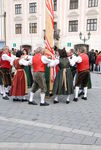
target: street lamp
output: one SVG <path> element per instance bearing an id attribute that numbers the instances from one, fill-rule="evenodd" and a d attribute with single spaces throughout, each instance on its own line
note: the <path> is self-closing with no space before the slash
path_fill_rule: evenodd
<path id="1" fill-rule="evenodd" d="M 82 32 L 79 33 L 80 41 L 81 39 L 84 43 L 85 45 L 85 42 L 89 40 L 91 35 L 90 31 L 87 35 L 89 36 L 88 37 L 87 39 L 84 35 L 84 38 L 82 38 Z"/>

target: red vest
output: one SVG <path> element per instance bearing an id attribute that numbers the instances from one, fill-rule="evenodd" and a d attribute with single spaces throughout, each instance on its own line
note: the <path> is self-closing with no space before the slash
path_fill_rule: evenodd
<path id="1" fill-rule="evenodd" d="M 7 69 L 11 69 L 11 66 L 9 61 L 6 61 L 6 60 L 2 60 L 2 58 L 1 58 L 1 68 L 7 68 Z M 10 56 L 11 57 L 11 53 L 8 54 L 8 56 Z M 2 55 L 4 54 L 6 54 L 5 52 L 2 53 Z M 1 56 L 2 57 L 2 56 Z"/>
<path id="2" fill-rule="evenodd" d="M 0 56 L 0 58 L 0 69 L 1 67 L 1 63 L 2 61 Z"/>
<path id="3" fill-rule="evenodd" d="M 83 53 L 81 54 L 80 55 L 81 59 L 82 57 L 82 62 L 81 63 L 77 63 L 77 68 L 78 72 L 85 71 L 85 70 L 89 70 L 89 59 L 87 55 L 88 54 Z"/>
<path id="4" fill-rule="evenodd" d="M 33 67 L 33 71 L 36 72 L 45 72 L 45 65 L 41 60 L 42 54 L 38 53 L 37 55 L 36 53 L 33 57 L 32 61 Z"/>

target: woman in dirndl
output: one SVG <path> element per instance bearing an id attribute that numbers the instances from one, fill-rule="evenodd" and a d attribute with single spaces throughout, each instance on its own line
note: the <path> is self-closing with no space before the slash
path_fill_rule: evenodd
<path id="1" fill-rule="evenodd" d="M 58 59 L 53 60 L 53 62 L 49 65 L 53 67 L 54 66 L 58 65 L 59 67 L 59 69 L 54 82 L 53 89 L 53 95 L 55 95 L 54 104 L 59 103 L 58 96 L 59 95 L 67 95 L 66 104 L 69 104 L 70 102 L 70 95 L 73 94 L 73 79 L 72 72 L 71 72 L 69 59 L 67 58 L 67 54 L 65 49 L 63 49 L 59 51 L 60 58 Z"/>
<path id="2" fill-rule="evenodd" d="M 14 60 L 13 64 L 16 70 L 14 77 L 12 81 L 11 89 L 10 94 L 12 96 L 14 96 L 13 101 L 27 101 L 26 97 L 25 96 L 27 93 L 27 82 L 26 75 L 24 70 L 24 66 L 28 66 L 30 63 L 30 62 L 25 60 L 23 56 L 23 52 L 21 51 L 17 51 L 16 55 L 17 59 L 15 60 Z"/>

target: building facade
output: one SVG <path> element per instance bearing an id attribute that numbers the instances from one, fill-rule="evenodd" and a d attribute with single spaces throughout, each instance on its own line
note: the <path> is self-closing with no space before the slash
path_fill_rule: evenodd
<path id="1" fill-rule="evenodd" d="M 5 40 L 6 36 L 6 32 L 5 34 L 6 25 L 5 23 L 6 17 L 5 19 L 6 15 L 5 11 L 6 13 L 5 0 L 0 0 L 0 49 L 4 47 L 6 39 Z"/>
<path id="2" fill-rule="evenodd" d="M 89 48 L 90 49 L 96 49 L 101 50 L 101 0 L 54 0 L 54 21 L 55 33 L 59 34 L 58 38 L 59 39 L 55 38 L 54 43 L 56 46 L 58 43 L 59 48 L 64 47 L 68 50 L 75 47 L 76 46 L 82 44 L 86 44 Z M 16 48 L 18 49 L 23 46 L 31 48 L 34 50 L 40 44 L 44 46 L 44 34 L 43 30 L 45 29 L 45 0 L 6 0 L 6 39 L 7 45 L 11 48 Z"/>

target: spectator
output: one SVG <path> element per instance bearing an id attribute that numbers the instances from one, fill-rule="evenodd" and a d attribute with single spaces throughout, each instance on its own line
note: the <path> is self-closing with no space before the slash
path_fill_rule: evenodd
<path id="1" fill-rule="evenodd" d="M 89 54 L 89 59 L 90 67 L 90 71 L 93 71 L 94 70 L 94 66 L 96 58 L 96 52 L 95 54 L 94 49 L 92 49 Z"/>

